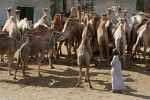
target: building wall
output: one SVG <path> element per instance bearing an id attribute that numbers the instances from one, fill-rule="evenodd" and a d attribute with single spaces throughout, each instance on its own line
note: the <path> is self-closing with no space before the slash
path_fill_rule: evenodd
<path id="1" fill-rule="evenodd" d="M 0 26 L 4 26 L 5 22 L 6 22 L 7 18 L 6 8 L 11 7 L 14 9 L 14 13 L 13 13 L 15 17 L 15 11 L 17 7 L 34 7 L 34 22 L 37 22 L 39 18 L 41 18 L 43 14 L 42 8 L 49 8 L 49 16 L 48 14 L 49 18 L 48 18 L 50 22 L 52 19 L 50 15 L 51 9 L 50 11 L 50 6 L 54 3 L 50 0 L 0 0 Z"/>
<path id="2" fill-rule="evenodd" d="M 132 14 L 135 10 L 136 12 L 136 8 L 137 0 L 93 0 L 94 5 L 93 3 L 93 9 L 96 14 L 105 13 L 107 8 L 114 6 L 121 6 L 123 10 L 126 9 L 128 9 L 128 13 L 127 17 L 129 18 Z"/>

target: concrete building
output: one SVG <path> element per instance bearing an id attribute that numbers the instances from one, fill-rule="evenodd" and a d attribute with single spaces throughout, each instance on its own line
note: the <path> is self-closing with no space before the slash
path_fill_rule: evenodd
<path id="1" fill-rule="evenodd" d="M 75 6 L 82 3 L 84 5 L 90 2 L 90 4 L 88 4 L 93 11 L 98 14 L 105 12 L 108 7 L 120 5 L 123 9 L 128 9 L 129 11 L 128 17 L 129 16 L 134 12 L 134 11 L 139 10 L 143 11 L 150 10 L 150 0 L 0 0 L 0 26 L 3 26 L 5 23 L 7 19 L 7 17 L 6 8 L 11 7 L 15 10 L 18 9 L 22 10 L 21 11 L 21 15 L 20 18 L 22 18 L 26 17 L 34 22 L 33 23 L 33 24 L 38 21 L 39 17 L 40 19 L 43 14 L 42 9 L 43 8 L 49 8 L 49 20 L 50 22 L 55 14 L 56 13 L 60 11 L 65 11 L 63 12 L 68 13 L 71 7 Z M 15 17 L 15 13 L 14 11 L 14 15 Z"/>

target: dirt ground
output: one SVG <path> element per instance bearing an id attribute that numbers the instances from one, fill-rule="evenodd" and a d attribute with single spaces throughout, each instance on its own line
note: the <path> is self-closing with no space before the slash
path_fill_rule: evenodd
<path id="1" fill-rule="evenodd" d="M 93 60 L 92 61 L 90 67 L 90 75 L 91 83 L 94 89 L 89 89 L 88 83 L 83 82 L 80 88 L 74 87 L 77 83 L 78 79 L 78 69 L 77 64 L 71 64 L 70 61 L 69 57 L 65 56 L 62 57 L 56 61 L 54 65 L 55 69 L 51 69 L 48 67 L 48 63 L 45 59 L 42 64 L 41 71 L 42 77 L 38 77 L 37 66 L 36 60 L 33 58 L 29 61 L 28 66 L 26 69 L 26 79 L 22 77 L 22 72 L 20 68 L 17 74 L 17 80 L 13 80 L 13 76 L 8 76 L 7 67 L 5 66 L 0 66 L 0 100 L 147 100 L 145 99 L 150 100 L 150 67 L 145 67 L 144 62 L 143 60 L 139 61 L 140 60 L 127 60 L 127 65 L 129 68 L 127 69 L 123 69 L 122 71 L 125 84 L 127 88 L 127 89 L 126 93 L 122 94 L 111 93 L 111 78 L 110 73 L 109 62 L 105 61 L 102 64 L 100 68 L 95 67 L 95 64 L 98 63 L 98 57 L 97 57 Z M 13 67 L 12 73 L 14 73 L 16 62 L 14 62 Z M 150 59 L 147 61 L 150 62 Z M 84 72 L 83 75 L 84 77 Z"/>

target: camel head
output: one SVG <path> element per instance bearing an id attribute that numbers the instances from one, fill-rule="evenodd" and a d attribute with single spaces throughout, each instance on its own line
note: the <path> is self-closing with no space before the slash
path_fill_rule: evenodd
<path id="1" fill-rule="evenodd" d="M 55 14 L 54 19 L 54 20 L 59 21 L 61 19 L 61 15 L 60 14 Z"/>
<path id="2" fill-rule="evenodd" d="M 62 33 L 57 31 L 53 31 L 51 37 L 50 41 L 51 39 L 50 43 L 51 42 L 55 43 L 59 41 L 59 36 L 60 38 L 63 34 Z"/>
<path id="3" fill-rule="evenodd" d="M 16 10 L 16 15 L 20 15 L 20 10 Z"/>
<path id="4" fill-rule="evenodd" d="M 119 6 L 112 6 L 112 8 L 111 9 L 115 12 L 120 12 L 121 11 L 121 7 Z"/>
<path id="5" fill-rule="evenodd" d="M 81 11 L 82 10 L 82 6 L 81 5 L 77 5 L 77 10 Z"/>
<path id="6" fill-rule="evenodd" d="M 58 12 L 61 14 L 61 17 L 65 17 L 63 16 L 65 15 L 63 11 Z"/>
<path id="7" fill-rule="evenodd" d="M 89 22 L 88 25 L 87 24 L 83 31 L 82 36 L 82 40 L 85 36 L 86 37 L 91 40 L 92 38 L 92 33 L 93 35 L 92 31 L 93 33 L 91 26 L 91 24 Z"/>
<path id="8" fill-rule="evenodd" d="M 119 25 L 123 26 L 126 21 L 126 19 L 124 18 L 118 18 L 117 20 L 118 22 L 116 26 L 118 27 Z"/>
<path id="9" fill-rule="evenodd" d="M 71 19 L 73 17 L 77 17 L 77 8 L 76 7 L 72 7 L 71 10 L 70 15 Z"/>
<path id="10" fill-rule="evenodd" d="M 48 17 L 48 8 L 43 8 L 43 12 L 45 16 L 46 14 Z"/>
<path id="11" fill-rule="evenodd" d="M 7 10 L 7 17 L 9 20 L 10 16 L 12 16 L 12 12 L 14 10 L 10 7 L 5 9 Z"/>
<path id="12" fill-rule="evenodd" d="M 19 24 L 20 18 L 20 10 L 16 10 L 16 20 Z"/>
<path id="13" fill-rule="evenodd" d="M 110 15 L 114 12 L 112 8 L 107 8 L 106 13 Z"/>
<path id="14" fill-rule="evenodd" d="M 107 14 L 106 13 L 102 13 L 101 16 L 101 21 L 107 21 L 108 19 Z"/>
<path id="15" fill-rule="evenodd" d="M 123 17 L 126 18 L 128 11 L 127 9 L 123 11 Z"/>

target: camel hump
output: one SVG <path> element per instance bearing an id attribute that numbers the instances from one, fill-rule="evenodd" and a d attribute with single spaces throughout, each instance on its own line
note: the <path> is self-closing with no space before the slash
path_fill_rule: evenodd
<path id="1" fill-rule="evenodd" d="M 3 33 L 1 35 L 0 33 L 0 38 L 5 37 L 7 37 L 7 35 Z"/>

